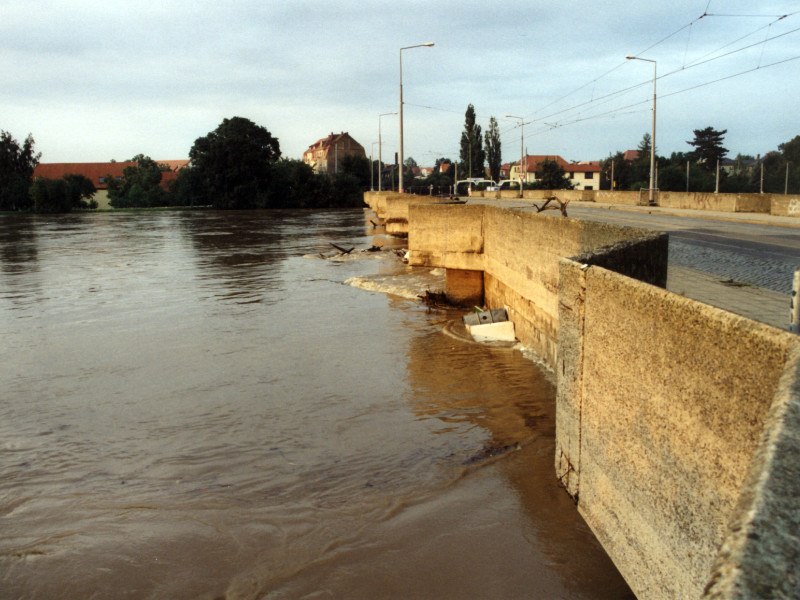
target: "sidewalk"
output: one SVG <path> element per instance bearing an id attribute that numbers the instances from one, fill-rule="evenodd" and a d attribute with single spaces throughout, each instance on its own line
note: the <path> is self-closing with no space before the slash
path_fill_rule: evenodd
<path id="1" fill-rule="evenodd" d="M 703 272 L 688 268 L 669 265 L 668 270 L 667 290 L 780 329 L 787 330 L 790 322 L 791 296 L 755 286 L 732 282 L 726 284 L 722 278 Z M 800 229 L 800 218 L 784 217 L 760 213 L 731 213 L 727 212 L 641 206 L 629 206 L 589 203 L 575 203 L 575 206 L 584 206 L 602 209 L 689 217 L 693 218 Z"/>
<path id="2" fill-rule="evenodd" d="M 724 283 L 720 278 L 688 268 L 669 266 L 668 271 L 667 289 L 672 292 L 787 331 L 790 321 L 791 296 L 745 284 L 733 285 Z"/>
<path id="3" fill-rule="evenodd" d="M 573 202 L 570 206 L 612 210 L 687 217 L 702 219 L 784 227 L 800 229 L 800 218 L 793 217 L 775 216 L 764 213 L 747 213 L 743 212 L 737 213 L 718 211 L 672 208 L 653 206 L 607 204 L 591 202 Z"/>

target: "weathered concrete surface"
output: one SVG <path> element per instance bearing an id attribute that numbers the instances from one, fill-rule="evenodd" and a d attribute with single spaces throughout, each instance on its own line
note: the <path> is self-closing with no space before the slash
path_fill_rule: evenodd
<path id="1" fill-rule="evenodd" d="M 515 324 L 518 338 L 545 359 L 558 379 L 555 470 L 583 516 L 639 598 L 798 598 L 800 571 L 800 337 L 662 290 L 666 278 L 667 236 L 492 205 L 413 205 L 408 208 L 410 263 L 482 272 L 487 306 L 505 306 Z"/>
<path id="2" fill-rule="evenodd" d="M 800 514 L 797 495 L 800 478 L 800 353 L 794 348 L 766 420 L 764 432 L 753 460 L 737 506 L 730 522 L 729 532 L 719 552 L 704 597 L 710 599 L 797 598 L 800 590 Z"/>
<path id="3" fill-rule="evenodd" d="M 484 299 L 484 273 L 481 271 L 454 269 L 446 269 L 446 284 L 445 293 L 447 297 L 451 302 L 464 306 L 482 306 Z"/>
<path id="4" fill-rule="evenodd" d="M 785 369 L 790 351 L 799 347 L 795 336 L 679 296 L 598 267 L 567 259 L 561 263 L 556 462 L 557 474 L 576 501 L 579 510 L 639 598 L 700 598 L 710 578 L 718 549 L 724 541 L 766 424 L 777 385 Z M 788 541 L 784 544 L 796 554 L 798 546 Z"/>
<path id="5" fill-rule="evenodd" d="M 518 338 L 543 358 L 551 367 L 555 366 L 558 331 L 558 259 L 631 238 L 653 238 L 652 232 L 577 219 L 566 219 L 554 213 L 548 214 L 485 205 L 415 204 L 409 207 L 409 225 L 414 234 L 409 236 L 409 264 L 413 266 L 431 266 L 451 269 L 480 271 L 484 273 L 484 303 L 491 307 L 507 307 L 510 320 L 515 322 Z M 662 286 L 666 281 L 666 241 L 664 241 L 662 259 Z"/>
<path id="6" fill-rule="evenodd" d="M 784 216 L 800 218 L 800 195 L 771 195 L 771 215 Z"/>

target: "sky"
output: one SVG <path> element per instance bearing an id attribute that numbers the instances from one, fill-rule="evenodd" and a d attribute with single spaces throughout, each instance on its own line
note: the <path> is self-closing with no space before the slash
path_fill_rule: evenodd
<path id="1" fill-rule="evenodd" d="M 145 154 L 157 160 L 186 158 L 195 140 L 216 128 L 225 117 L 246 117 L 277 136 L 284 157 L 300 159 L 307 146 L 333 132 L 347 132 L 377 158 L 379 146 L 386 163 L 398 152 L 399 126 L 398 112 L 401 53 L 404 106 L 404 155 L 427 167 L 440 157 L 457 159 L 466 109 L 471 103 L 485 132 L 491 116 L 498 119 L 504 163 L 519 159 L 522 128 L 527 154 L 560 155 L 568 161 L 598 160 L 637 146 L 652 127 L 653 85 L 656 76 L 656 149 L 659 155 L 690 151 L 695 129 L 728 130 L 723 143 L 731 156 L 765 154 L 800 134 L 800 4 L 795 0 L 674 0 L 670 2 L 511 0 L 501 3 L 466 0 L 457 2 L 341 0 L 326 2 L 299 0 L 166 0 L 135 3 L 110 0 L 0 0 L 0 127 L 21 142 L 30 132 L 43 162 L 106 162 Z M 435 46 L 400 49 L 432 42 Z M 626 60 L 629 55 L 655 61 Z"/>

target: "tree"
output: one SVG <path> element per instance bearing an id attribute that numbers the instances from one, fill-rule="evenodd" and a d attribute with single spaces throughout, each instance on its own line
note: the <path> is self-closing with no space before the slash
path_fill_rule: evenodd
<path id="1" fill-rule="evenodd" d="M 695 148 L 692 154 L 697 162 L 701 164 L 706 170 L 715 170 L 717 165 L 717 160 L 721 160 L 729 151 L 721 145 L 727 130 L 718 131 L 709 126 L 701 130 L 693 130 L 694 136 L 694 140 L 686 142 Z"/>
<path id="2" fill-rule="evenodd" d="M 0 134 L 0 210 L 22 210 L 30 208 L 32 204 L 29 194 L 29 189 L 33 172 L 42 154 L 34 152 L 34 138 L 29 134 L 21 145 L 15 140 L 11 134 L 3 130 Z"/>
<path id="3" fill-rule="evenodd" d="M 500 181 L 500 171 L 502 163 L 501 142 L 497 120 L 492 116 L 490 119 L 489 128 L 485 134 L 485 141 L 486 157 L 490 174 L 490 178 L 496 182 Z"/>
<path id="4" fill-rule="evenodd" d="M 33 211 L 40 213 L 61 213 L 70 212 L 78 207 L 84 209 L 97 207 L 97 202 L 91 199 L 96 191 L 94 184 L 88 177 L 82 175 L 68 174 L 60 179 L 47 179 L 39 177 L 34 180 L 30 188 L 30 193 L 33 203 Z"/>
<path id="5" fill-rule="evenodd" d="M 369 158 L 353 153 L 348 153 L 341 159 L 340 170 L 341 175 L 345 174 L 354 176 L 357 180 L 359 185 L 362 189 L 368 189 L 371 183 L 370 166 Z"/>
<path id="6" fill-rule="evenodd" d="M 234 209 L 243 208 L 269 207 L 269 194 L 272 166 L 281 156 L 279 142 L 267 129 L 241 117 L 226 119 L 213 131 L 195 141 L 189 153 L 193 166 L 197 171 L 206 203 L 218 208 Z"/>
<path id="7" fill-rule="evenodd" d="M 565 170 L 554 160 L 546 159 L 538 164 L 536 175 L 536 180 L 532 186 L 535 189 L 555 190 L 556 189 L 573 189 L 572 183 L 566 175 Z"/>
<path id="8" fill-rule="evenodd" d="M 130 160 L 137 165 L 124 167 L 122 181 L 118 181 L 112 176 L 107 174 L 109 204 L 115 208 L 152 207 L 167 205 L 167 195 L 165 191 L 160 185 L 164 168 L 159 165 L 151 158 L 142 154 L 138 154 Z"/>
<path id="9" fill-rule="evenodd" d="M 461 172 L 466 173 L 468 177 L 484 177 L 484 171 L 485 153 L 482 146 L 481 127 L 475 123 L 475 113 L 473 105 L 469 104 L 465 114 L 465 126 L 461 136 L 460 147 Z"/>

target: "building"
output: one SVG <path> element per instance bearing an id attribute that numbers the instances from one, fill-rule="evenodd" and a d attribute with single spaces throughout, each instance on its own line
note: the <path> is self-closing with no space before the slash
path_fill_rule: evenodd
<path id="1" fill-rule="evenodd" d="M 598 161 L 587 161 L 576 163 L 570 163 L 558 155 L 528 155 L 524 157 L 522 173 L 526 183 L 532 183 L 536 181 L 536 172 L 540 163 L 546 160 L 554 161 L 563 169 L 573 185 L 573 189 L 584 190 L 600 189 L 600 175 L 601 169 Z M 520 180 L 520 164 L 518 160 L 509 167 L 509 179 Z"/>
<path id="2" fill-rule="evenodd" d="M 81 163 L 41 163 L 36 166 L 33 173 L 33 178 L 59 179 L 68 174 L 82 175 L 91 180 L 97 190 L 93 198 L 98 204 L 98 208 L 104 209 L 111 208 L 108 202 L 107 181 L 109 176 L 118 180 L 122 179 L 124 169 L 131 166 L 135 167 L 138 163 L 131 161 L 121 162 Z M 177 177 L 178 171 L 187 166 L 191 161 L 187 160 L 156 160 L 155 162 L 163 168 L 161 186 L 165 188 Z"/>
<path id="3" fill-rule="evenodd" d="M 639 158 L 639 150 L 626 150 L 623 155 L 623 160 L 629 163 L 636 162 Z"/>
<path id="4" fill-rule="evenodd" d="M 356 141 L 346 132 L 336 134 L 332 132 L 328 137 L 320 139 L 310 146 L 303 154 L 303 162 L 311 166 L 316 173 L 336 173 L 339 169 L 340 161 L 347 155 L 356 155 L 362 157 L 367 157 L 363 146 Z"/>

